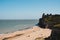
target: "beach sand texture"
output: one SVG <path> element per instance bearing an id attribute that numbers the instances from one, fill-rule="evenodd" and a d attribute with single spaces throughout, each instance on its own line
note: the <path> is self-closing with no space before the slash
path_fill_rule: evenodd
<path id="1" fill-rule="evenodd" d="M 39 26 L 35 26 L 32 28 L 20 31 L 13 32 L 13 33 L 4 34 L 0 34 L 0 40 L 41 40 L 39 39 L 44 40 L 44 38 L 48 38 L 51 34 L 51 32 L 52 30 L 46 28 L 46 29 L 38 27 Z"/>

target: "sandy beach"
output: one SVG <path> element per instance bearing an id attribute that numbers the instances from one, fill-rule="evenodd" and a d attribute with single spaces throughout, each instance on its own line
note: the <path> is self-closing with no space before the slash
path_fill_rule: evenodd
<path id="1" fill-rule="evenodd" d="M 37 26 L 34 26 L 31 28 L 20 31 L 17 31 L 12 33 L 2 34 L 0 34 L 0 40 L 35 40 L 37 38 L 47 38 L 51 35 L 51 31 L 53 30 L 49 29 L 45 28 L 46 29 L 42 28 L 41 28 Z"/>

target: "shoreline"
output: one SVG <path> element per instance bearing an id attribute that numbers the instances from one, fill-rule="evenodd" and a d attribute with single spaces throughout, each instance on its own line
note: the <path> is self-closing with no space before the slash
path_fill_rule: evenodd
<path id="1" fill-rule="evenodd" d="M 44 29 L 37 26 L 34 26 L 31 28 L 19 31 L 16 31 L 12 33 L 2 34 L 0 36 L 0 40 L 6 39 L 8 40 L 29 40 L 27 39 L 31 40 L 35 40 L 34 39 L 39 37 L 46 38 L 50 36 L 51 35 L 51 31 L 53 30 L 48 29 Z M 47 36 L 47 34 L 48 34 L 48 35 Z M 24 38 L 25 39 L 23 39 L 23 38 Z"/>

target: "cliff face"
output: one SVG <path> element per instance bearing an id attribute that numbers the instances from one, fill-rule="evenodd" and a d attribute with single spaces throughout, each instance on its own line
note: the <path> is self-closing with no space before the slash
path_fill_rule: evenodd
<path id="1" fill-rule="evenodd" d="M 49 14 L 51 15 L 47 14 L 48 15 L 43 14 L 42 16 L 43 17 L 39 19 L 38 27 L 39 26 L 43 28 L 47 27 L 45 26 L 48 25 L 48 28 L 57 27 L 59 27 L 60 29 L 60 15 L 56 14 L 55 15 Z"/>
<path id="2" fill-rule="evenodd" d="M 42 16 L 43 17 L 39 19 L 39 21 L 38 26 L 42 28 L 46 28 L 46 27 L 52 30 L 52 33 L 50 37 L 45 40 L 60 40 L 60 15 L 56 14 L 55 15 L 49 14 L 51 15 L 47 14 L 48 15 L 43 14 Z"/>

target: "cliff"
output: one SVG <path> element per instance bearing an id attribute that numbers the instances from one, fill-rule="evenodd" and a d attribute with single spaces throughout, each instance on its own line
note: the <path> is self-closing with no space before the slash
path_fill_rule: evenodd
<path id="1" fill-rule="evenodd" d="M 49 14 L 45 15 L 43 12 L 42 18 L 39 19 L 39 21 L 38 26 L 42 28 L 47 28 L 52 30 L 51 36 L 45 40 L 60 40 L 60 14 L 54 14 L 56 15 Z"/>
<path id="2" fill-rule="evenodd" d="M 39 19 L 39 20 L 38 26 L 45 28 L 47 24 L 49 29 L 50 28 L 57 27 L 58 28 L 59 27 L 60 29 L 60 15 L 59 14 L 51 15 L 53 14 L 49 14 L 45 15 L 43 12 L 42 18 Z"/>

